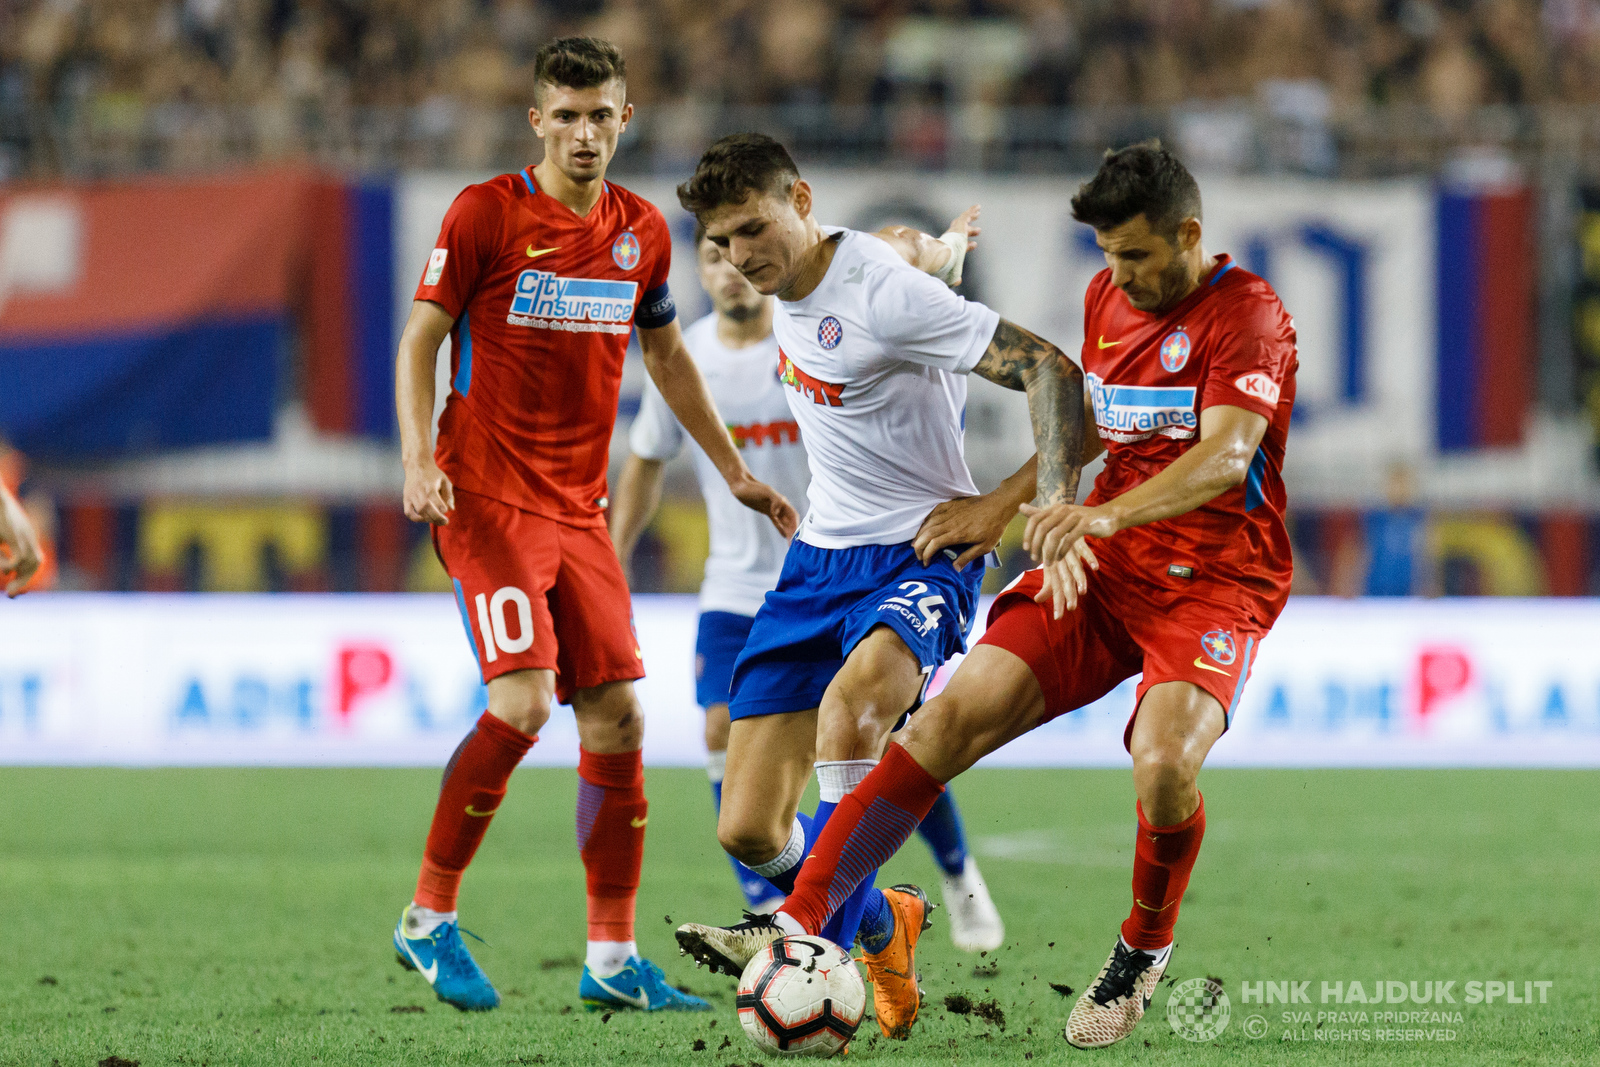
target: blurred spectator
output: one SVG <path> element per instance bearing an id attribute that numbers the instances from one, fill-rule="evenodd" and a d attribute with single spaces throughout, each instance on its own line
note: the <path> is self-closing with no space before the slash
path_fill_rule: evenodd
<path id="1" fill-rule="evenodd" d="M 1258 112 L 1269 120 L 1266 146 L 1234 145 L 1228 153 L 1246 163 L 1258 147 L 1272 165 L 1321 173 L 1331 169 L 1336 140 L 1331 127 L 1377 104 L 1417 109 L 1450 130 L 1483 104 L 1600 103 L 1600 17 L 1592 0 L 958 0 L 771 0 L 339 0 L 15 0 L 0 7 L 0 178 L 22 158 L 46 170 L 90 145 L 99 166 L 207 165 L 239 154 L 270 157 L 350 148 L 388 164 L 421 141 L 432 162 L 477 166 L 528 150 L 515 113 L 530 99 L 530 56 L 550 36 L 589 32 L 615 41 L 629 60 L 630 96 L 662 123 L 664 159 L 676 161 L 707 108 L 835 104 L 876 109 L 903 120 L 902 146 L 914 162 L 981 164 L 1006 107 L 1181 107 L 1209 115 Z"/>
<path id="2" fill-rule="evenodd" d="M 1403 596 L 1420 595 L 1431 590 L 1427 512 L 1417 504 L 1416 473 L 1409 464 L 1402 461 L 1390 465 L 1385 485 L 1386 509 L 1366 514 L 1364 521 L 1367 555 L 1365 594 L 1371 596 Z"/>

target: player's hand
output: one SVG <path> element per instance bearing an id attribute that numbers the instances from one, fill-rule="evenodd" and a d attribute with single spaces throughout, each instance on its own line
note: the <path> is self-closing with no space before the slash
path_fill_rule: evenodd
<path id="1" fill-rule="evenodd" d="M 436 525 L 449 525 L 448 513 L 454 509 L 453 485 L 430 456 L 417 463 L 406 465 L 403 499 L 405 516 L 412 521 L 423 521 Z"/>
<path id="2" fill-rule="evenodd" d="M 912 542 L 913 548 L 920 562 L 926 567 L 945 548 L 956 545 L 969 545 L 955 560 L 955 568 L 962 571 L 967 564 L 980 559 L 997 545 L 1015 514 L 1011 500 L 996 498 L 992 493 L 979 496 L 958 498 L 940 503 L 924 520 Z"/>
<path id="3" fill-rule="evenodd" d="M 1085 537 L 1109 538 L 1118 528 L 1115 518 L 1101 509 L 1072 504 L 1057 504 L 1042 508 L 1024 503 L 1019 510 L 1029 518 L 1023 535 L 1023 546 L 1034 560 L 1043 565 L 1060 562 L 1075 543 Z"/>
<path id="4" fill-rule="evenodd" d="M 0 485 L 0 553 L 0 577 L 11 575 L 5 586 L 8 598 L 20 596 L 43 564 L 43 553 L 31 522 L 22 506 Z"/>
<path id="5" fill-rule="evenodd" d="M 946 233 L 964 233 L 968 238 L 967 251 L 974 251 L 977 246 L 977 239 L 981 233 L 981 228 L 977 224 L 977 220 L 981 212 L 981 205 L 974 204 L 957 216 L 946 229 Z"/>
<path id="6" fill-rule="evenodd" d="M 799 518 L 795 508 L 783 495 L 771 487 L 757 480 L 746 471 L 735 480 L 729 482 L 729 489 L 742 504 L 769 517 L 777 529 L 786 539 L 792 537 L 798 525 Z"/>
<path id="7" fill-rule="evenodd" d="M 1043 586 L 1034 599 L 1039 603 L 1051 602 L 1055 620 L 1059 620 L 1066 611 L 1075 610 L 1079 599 L 1087 591 L 1087 574 L 1084 568 L 1098 570 L 1098 561 L 1086 540 L 1079 539 L 1061 561 L 1042 567 Z"/>

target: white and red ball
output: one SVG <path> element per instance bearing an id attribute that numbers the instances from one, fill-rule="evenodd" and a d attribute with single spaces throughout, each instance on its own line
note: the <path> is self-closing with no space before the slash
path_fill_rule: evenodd
<path id="1" fill-rule="evenodd" d="M 865 1013 L 866 993 L 863 979 L 850 955 L 833 942 L 812 935 L 781 938 L 756 955 L 744 969 L 738 986 L 736 1002 L 741 1024 L 754 1043 L 766 1052 L 781 1056 L 807 1056 L 825 1058 L 843 1050 L 855 1034 Z"/>

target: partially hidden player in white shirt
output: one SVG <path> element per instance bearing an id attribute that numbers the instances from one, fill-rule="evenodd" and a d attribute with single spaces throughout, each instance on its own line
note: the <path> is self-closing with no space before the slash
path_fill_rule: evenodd
<path id="1" fill-rule="evenodd" d="M 812 192 L 782 145 L 762 134 L 737 134 L 713 143 L 679 193 L 680 202 L 705 226 L 709 239 L 758 291 L 778 296 L 773 327 L 789 403 L 811 466 L 808 508 L 774 589 L 767 594 L 735 667 L 719 839 L 729 853 L 787 892 L 821 825 L 877 762 L 902 712 L 914 702 L 926 675 L 964 647 L 983 574 L 972 549 L 996 541 L 1017 504 L 1075 500 L 1080 464 L 1083 374 L 1058 348 L 940 285 L 874 235 L 822 226 L 812 214 Z M 821 936 L 847 946 L 859 929 L 880 1028 L 891 1039 L 907 1038 L 919 1008 L 914 951 L 931 906 L 917 886 L 873 889 L 870 876 L 844 894 Z M 1026 393 L 1038 457 L 1008 482 L 1009 510 L 990 525 L 961 510 L 978 495 L 963 456 L 963 422 L 968 372 Z M 782 912 L 725 928 L 689 923 L 678 930 L 678 943 L 698 961 L 735 976 L 756 953 L 787 931 Z M 814 765 L 822 800 L 809 825 L 796 809 Z M 1042 597 L 1062 594 L 1076 557 L 1053 570 Z M 915 818 L 890 803 L 872 816 L 893 821 Z"/>
<path id="2" fill-rule="evenodd" d="M 710 527 L 710 551 L 701 588 L 695 663 L 697 701 L 704 708 L 707 766 L 715 807 L 720 811 L 729 722 L 728 705 L 733 669 L 766 593 L 776 585 L 789 543 L 770 524 L 735 500 L 705 453 L 692 443 L 653 384 L 648 383 L 630 434 L 630 453 L 611 497 L 610 534 L 625 568 L 660 499 L 664 464 L 689 444 Z M 712 299 L 713 311 L 685 330 L 686 343 L 754 477 L 775 487 L 804 513 L 810 476 L 805 454 L 779 371 L 779 348 L 772 331 L 774 298 L 758 293 L 696 226 L 695 244 L 701 284 Z M 955 946 L 970 952 L 993 951 L 1002 945 L 1005 928 L 967 845 L 962 820 L 949 790 L 918 826 L 943 874 L 943 894 Z M 771 913 L 784 897 L 774 886 L 729 856 L 750 911 Z M 895 227 L 881 235 L 903 256 L 931 253 L 945 265 L 955 256 L 945 245 Z M 977 233 L 973 210 L 957 219 L 950 229 L 963 242 Z"/>

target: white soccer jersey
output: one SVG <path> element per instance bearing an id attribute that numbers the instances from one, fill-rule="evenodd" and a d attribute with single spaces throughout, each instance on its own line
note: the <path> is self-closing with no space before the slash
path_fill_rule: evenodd
<path id="1" fill-rule="evenodd" d="M 630 432 L 630 449 L 642 458 L 664 460 L 676 455 L 687 441 L 707 508 L 711 543 L 699 602 L 702 611 L 725 611 L 754 617 L 768 591 L 776 585 L 788 545 L 766 516 L 749 509 L 734 498 L 716 467 L 683 430 L 653 382 L 647 382 L 640 410 Z M 683 336 L 742 455 L 755 477 L 781 492 L 803 514 L 806 508 L 808 469 L 798 424 L 790 412 L 784 386 L 778 379 L 778 346 L 774 337 L 742 349 L 728 349 L 718 338 L 714 313 L 685 328 Z"/>
<path id="2" fill-rule="evenodd" d="M 943 501 L 977 492 L 964 458 L 963 419 L 968 387 L 964 376 L 978 363 L 998 326 L 999 314 L 952 292 L 945 284 L 906 263 L 886 242 L 867 233 L 828 228 L 829 234 L 843 234 L 824 279 L 812 293 L 800 301 L 778 301 L 774 324 L 783 379 L 811 466 L 810 507 L 797 535 L 808 544 L 829 549 L 910 541 L 930 511 Z"/>

